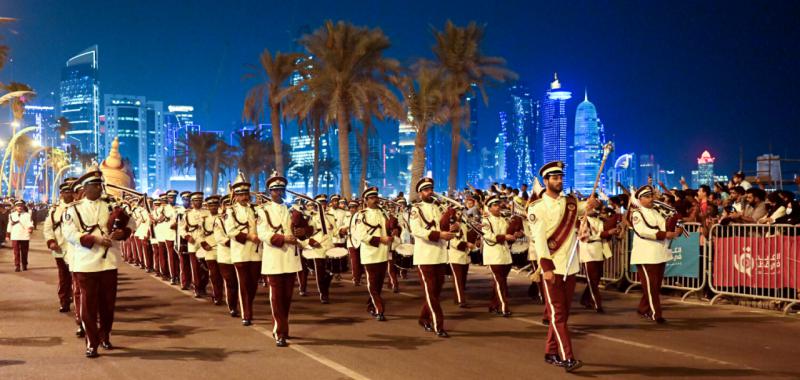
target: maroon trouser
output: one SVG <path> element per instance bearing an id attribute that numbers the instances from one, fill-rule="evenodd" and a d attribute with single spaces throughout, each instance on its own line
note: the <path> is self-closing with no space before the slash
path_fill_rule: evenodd
<path id="1" fill-rule="evenodd" d="M 229 311 L 234 311 L 238 310 L 238 279 L 234 265 L 225 263 L 218 263 L 221 275 L 225 284 L 225 296 Z"/>
<path id="2" fill-rule="evenodd" d="M 195 287 L 195 292 L 198 294 L 203 295 L 207 294 L 207 288 L 209 281 L 209 277 L 208 264 L 204 258 L 197 258 L 197 270 L 199 278 Z"/>
<path id="3" fill-rule="evenodd" d="M 297 272 L 296 276 L 298 281 L 299 291 L 302 293 L 306 293 L 307 289 L 307 281 L 309 272 L 308 267 L 309 263 L 308 262 L 309 260 L 301 256 L 301 271 Z"/>
<path id="4" fill-rule="evenodd" d="M 87 348 L 97 348 L 101 342 L 109 342 L 114 316 L 115 305 L 117 293 L 117 269 L 98 272 L 83 272 L 77 273 L 79 285 L 82 293 L 81 308 L 81 320 L 86 334 Z"/>
<path id="5" fill-rule="evenodd" d="M 167 242 L 159 242 L 159 258 L 160 272 L 163 278 L 171 278 L 172 269 L 169 251 L 167 244 Z"/>
<path id="6" fill-rule="evenodd" d="M 587 276 L 587 285 L 581 297 L 581 304 L 595 308 L 593 309 L 598 309 L 602 307 L 602 298 L 599 289 L 599 285 L 601 280 L 603 269 L 603 261 L 592 261 L 584 263 L 585 269 Z"/>
<path id="7" fill-rule="evenodd" d="M 139 251 L 142 256 L 142 262 L 145 268 L 149 270 L 153 270 L 153 254 L 152 247 L 147 239 L 137 239 L 137 244 L 139 247 Z"/>
<path id="8" fill-rule="evenodd" d="M 352 280 L 355 285 L 360 284 L 364 272 L 364 268 L 360 260 L 360 253 L 358 248 L 348 248 L 348 251 L 350 259 L 350 264 L 352 276 Z"/>
<path id="9" fill-rule="evenodd" d="M 329 295 L 330 286 L 333 276 L 326 270 L 326 259 L 314 259 L 309 263 L 314 266 L 315 277 L 319 294 L 321 300 L 329 300 Z M 306 271 L 306 277 L 307 275 L 307 269 Z"/>
<path id="10" fill-rule="evenodd" d="M 381 263 L 364 264 L 367 282 L 367 288 L 370 298 L 370 306 L 368 309 L 378 314 L 384 314 L 384 303 L 381 294 L 387 270 L 388 262 L 379 262 Z"/>
<path id="11" fill-rule="evenodd" d="M 446 264 L 433 264 L 431 265 L 418 265 L 420 279 L 425 295 L 424 302 L 419 319 L 420 323 L 429 324 L 437 331 L 444 331 L 444 318 L 442 309 L 440 303 L 440 296 L 444 281 L 446 268 Z"/>
<path id="12" fill-rule="evenodd" d="M 282 274 L 275 274 L 267 275 L 267 281 L 269 288 L 270 307 L 273 320 L 273 333 L 275 338 L 288 338 L 289 334 L 289 315 L 293 291 L 295 277 L 296 273 L 284 273 Z"/>
<path id="13" fill-rule="evenodd" d="M 469 264 L 463 264 L 449 263 L 453 277 L 455 292 L 455 303 L 460 304 L 466 304 L 466 296 L 465 292 L 467 276 L 469 268 Z"/>
<path id="14" fill-rule="evenodd" d="M 71 272 L 72 285 L 73 293 L 73 301 L 75 309 L 74 313 L 75 315 L 75 321 L 77 325 L 81 326 L 81 310 L 82 294 L 78 279 L 77 273 Z"/>
<path id="15" fill-rule="evenodd" d="M 545 289 L 545 294 L 546 302 L 549 307 L 549 314 L 548 318 L 550 322 L 546 341 L 545 352 L 547 354 L 559 355 L 562 360 L 574 359 L 567 323 L 569 315 L 571 302 L 573 297 L 576 283 L 574 275 L 567 276 L 566 281 L 563 275 L 555 274 L 553 282 L 542 281 L 542 284 Z"/>
<path id="16" fill-rule="evenodd" d="M 200 294 L 201 272 L 199 261 L 195 252 L 190 252 L 186 254 L 182 254 L 183 259 L 188 265 L 187 271 L 190 276 L 189 278 L 192 286 L 193 286 L 195 294 Z M 183 281 L 183 274 L 184 270 L 182 268 L 182 283 Z"/>
<path id="17" fill-rule="evenodd" d="M 649 313 L 652 319 L 655 320 L 662 317 L 662 310 L 660 302 L 660 292 L 665 269 L 665 263 L 657 264 L 638 264 L 638 272 L 642 285 L 642 297 L 638 309 L 639 314 Z"/>
<path id="18" fill-rule="evenodd" d="M 399 268 L 393 264 L 393 260 L 391 260 L 393 253 L 389 252 L 389 259 L 387 267 L 388 267 L 388 275 L 390 284 L 392 289 L 395 289 L 399 287 L 398 276 L 399 272 Z"/>
<path id="19" fill-rule="evenodd" d="M 58 272 L 58 282 L 57 291 L 60 307 L 69 307 L 70 299 L 72 292 L 72 281 L 68 266 L 63 258 L 55 258 Z"/>
<path id="20" fill-rule="evenodd" d="M 190 256 L 188 251 L 181 251 L 178 255 L 179 266 L 180 276 L 179 274 L 181 287 L 184 289 L 189 289 L 192 283 L 193 279 L 193 270 Z"/>
<path id="21" fill-rule="evenodd" d="M 256 294 L 258 286 L 258 281 L 260 276 L 261 262 L 257 261 L 250 261 L 248 262 L 242 262 L 234 263 L 235 268 L 238 279 L 239 298 L 242 316 L 242 320 L 253 320 L 253 304 Z"/>
<path id="22" fill-rule="evenodd" d="M 493 291 L 493 295 L 490 303 L 489 308 L 493 310 L 498 310 L 505 313 L 510 311 L 510 307 L 508 303 L 508 289 L 507 278 L 511 268 L 511 264 L 503 264 L 501 265 L 489 265 L 494 280 Z"/>
<path id="23" fill-rule="evenodd" d="M 215 302 L 219 302 L 222 300 L 223 290 L 223 279 L 220 268 L 216 260 L 205 260 L 208 267 L 210 284 L 211 284 L 212 298 Z"/>
<path id="24" fill-rule="evenodd" d="M 27 268 L 28 262 L 29 240 L 12 240 L 12 245 L 14 256 L 14 262 L 16 268 L 20 268 L 20 263 L 23 268 Z"/>
<path id="25" fill-rule="evenodd" d="M 166 249 L 166 255 L 167 263 L 169 270 L 169 274 L 170 278 L 175 279 L 179 278 L 181 272 L 180 267 L 181 261 L 179 257 L 180 255 L 176 250 L 174 245 L 174 241 L 167 240 L 169 241 L 165 241 Z"/>

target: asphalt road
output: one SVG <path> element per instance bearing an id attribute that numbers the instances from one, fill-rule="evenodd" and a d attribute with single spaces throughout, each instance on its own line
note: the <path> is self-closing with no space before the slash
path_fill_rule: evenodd
<path id="1" fill-rule="evenodd" d="M 513 318 L 491 315 L 485 310 L 490 296 L 491 276 L 484 268 L 472 267 L 467 290 L 472 308 L 462 310 L 454 305 L 452 284 L 448 282 L 443 293 L 446 326 L 452 338 L 444 339 L 423 331 L 416 322 L 422 300 L 416 273 L 403 280 L 399 295 L 384 290 L 388 322 L 376 322 L 365 313 L 366 287 L 353 287 L 347 276 L 332 285 L 330 305 L 319 304 L 313 279 L 309 283 L 310 296 L 295 296 L 292 307 L 290 348 L 277 348 L 270 337 L 271 325 L 266 289 L 260 287 L 253 327 L 242 327 L 238 318 L 228 317 L 225 306 L 215 306 L 207 299 L 199 299 L 134 267 L 122 263 L 115 323 L 111 338 L 117 349 L 102 351 L 98 359 L 84 359 L 84 341 L 74 336 L 75 325 L 70 315 L 57 313 L 56 267 L 38 232 L 31 243 L 29 271 L 14 274 L 11 249 L 0 249 L 0 379 L 47 379 L 104 378 L 125 379 L 286 378 L 339 379 L 560 378 L 575 377 L 624 379 L 633 378 L 800 378 L 800 318 L 738 307 L 682 303 L 668 296 L 665 301 L 666 326 L 640 320 L 634 312 L 639 296 L 604 290 L 606 314 L 600 315 L 581 308 L 575 301 L 570 322 L 575 353 L 586 365 L 573 375 L 542 361 L 546 328 L 541 323 L 543 308 L 526 297 L 527 280 L 512 274 L 511 285 Z M 584 288 L 579 284 L 576 297 Z"/>

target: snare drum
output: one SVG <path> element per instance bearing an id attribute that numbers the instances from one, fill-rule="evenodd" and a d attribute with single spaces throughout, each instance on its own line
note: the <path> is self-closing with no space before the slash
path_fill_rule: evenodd
<path id="1" fill-rule="evenodd" d="M 512 258 L 512 267 L 519 269 L 524 267 L 529 264 L 528 255 L 529 243 L 527 239 L 523 238 L 522 239 L 518 239 L 511 245 L 510 250 Z"/>
<path id="2" fill-rule="evenodd" d="M 407 269 L 413 268 L 413 244 L 409 244 L 399 244 L 393 253 L 393 259 L 394 265 L 400 268 Z"/>
<path id="3" fill-rule="evenodd" d="M 336 247 L 329 249 L 325 252 L 326 258 L 326 267 L 329 272 L 336 274 L 347 273 L 349 268 L 349 260 L 348 249 L 340 247 Z"/>

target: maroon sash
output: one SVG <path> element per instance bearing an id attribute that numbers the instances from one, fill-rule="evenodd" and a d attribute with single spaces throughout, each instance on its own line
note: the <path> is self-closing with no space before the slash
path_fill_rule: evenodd
<path id="1" fill-rule="evenodd" d="M 573 196 L 566 196 L 566 208 L 559 224 L 551 236 L 547 240 L 547 244 L 551 254 L 558 250 L 567 239 L 574 231 L 577 219 L 577 199 Z"/>

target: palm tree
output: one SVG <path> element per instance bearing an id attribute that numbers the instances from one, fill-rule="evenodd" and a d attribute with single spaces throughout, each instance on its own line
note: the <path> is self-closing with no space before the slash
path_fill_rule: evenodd
<path id="1" fill-rule="evenodd" d="M 96 153 L 88 152 L 82 152 L 78 146 L 72 145 L 68 151 L 71 162 L 75 162 L 79 163 L 83 171 L 84 171 L 96 161 L 97 155 Z"/>
<path id="2" fill-rule="evenodd" d="M 203 191 L 205 186 L 205 176 L 209 163 L 211 153 L 214 147 L 219 141 L 219 137 L 213 133 L 190 132 L 187 137 L 186 141 L 181 143 L 182 147 L 182 152 L 175 157 L 175 165 L 179 167 L 188 168 L 192 167 L 195 169 L 196 181 L 196 191 Z"/>
<path id="3" fill-rule="evenodd" d="M 304 183 L 304 192 L 308 194 L 309 187 L 309 183 L 314 171 L 314 165 L 307 163 L 308 164 L 298 165 L 292 166 L 289 172 L 291 177 L 296 180 L 302 180 Z"/>
<path id="4" fill-rule="evenodd" d="M 352 117 L 363 120 L 367 108 L 363 105 L 371 99 L 381 99 L 386 106 L 395 97 L 384 81 L 386 75 L 399 71 L 399 62 L 393 59 L 384 58 L 382 54 L 390 45 L 389 40 L 381 30 L 355 26 L 349 23 L 326 21 L 325 25 L 314 32 L 301 38 L 300 42 L 312 56 L 310 63 L 301 67 L 304 79 L 301 83 L 293 87 L 293 91 L 310 91 L 315 96 L 327 99 L 321 112 L 322 120 L 329 125 L 336 124 L 338 131 L 339 161 L 342 169 L 341 190 L 344 196 L 349 198 L 353 195 L 349 172 L 350 165 L 348 137 Z"/>
<path id="5" fill-rule="evenodd" d="M 297 64 L 303 56 L 298 53 L 287 53 L 275 52 L 274 57 L 267 48 L 260 55 L 261 70 L 254 68 L 253 72 L 246 74 L 246 77 L 258 77 L 259 72 L 263 78 L 263 82 L 259 83 L 249 90 L 244 103 L 243 115 L 245 119 L 257 124 L 263 118 L 265 97 L 270 109 L 270 115 L 274 156 L 275 164 L 277 172 L 283 174 L 286 166 L 283 160 L 280 123 L 281 117 L 281 107 L 284 99 L 282 87 L 296 70 Z"/>
<path id="6" fill-rule="evenodd" d="M 0 45 L 0 68 L 1 70 L 4 66 L 9 54 L 10 48 L 6 45 Z M 16 19 L 5 17 L 0 17 L 0 24 L 16 21 Z M 0 36 L 0 40 L 2 40 L 3 36 Z"/>
<path id="7" fill-rule="evenodd" d="M 501 82 L 517 78 L 516 74 L 505 67 L 505 61 L 502 57 L 484 56 L 481 50 L 481 44 L 485 33 L 484 26 L 480 26 L 474 22 L 470 22 L 466 27 L 459 27 L 448 20 L 443 31 L 432 29 L 436 42 L 432 49 L 438 63 L 452 83 L 449 87 L 453 90 L 448 94 L 450 106 L 455 112 L 451 112 L 451 131 L 452 135 L 451 156 L 448 180 L 448 188 L 453 192 L 456 188 L 458 169 L 458 156 L 461 140 L 461 130 L 462 124 L 469 126 L 469 114 L 461 111 L 465 96 L 470 90 L 471 86 L 477 87 L 481 94 L 485 104 L 488 104 L 488 98 L 485 92 L 485 84 L 490 80 Z"/>
<path id="8" fill-rule="evenodd" d="M 322 159 L 319 164 L 323 179 L 326 179 L 326 183 L 328 184 L 326 192 L 329 195 L 332 191 L 331 184 L 336 181 L 337 177 L 336 175 L 339 171 L 339 166 L 337 161 L 329 156 Z"/>
<path id="9" fill-rule="evenodd" d="M 11 108 L 14 120 L 21 120 L 24 115 L 24 104 L 36 96 L 31 87 L 25 84 L 17 82 L 11 82 L 6 85 L 2 85 L 2 87 L 7 93 L 22 92 L 24 95 L 10 98 L 8 102 Z"/>
<path id="10" fill-rule="evenodd" d="M 237 163 L 238 169 L 244 173 L 246 178 L 250 180 L 257 192 L 258 190 L 258 173 L 263 166 L 267 151 L 266 151 L 263 139 L 261 137 L 261 131 L 258 129 L 251 131 L 244 131 L 237 137 L 240 148 L 240 153 L 237 158 Z"/>
<path id="11" fill-rule="evenodd" d="M 322 117 L 324 110 L 327 106 L 327 98 L 323 96 L 318 96 L 301 84 L 285 90 L 285 96 L 287 100 L 284 112 L 286 116 L 296 119 L 301 130 L 305 129 L 311 139 L 313 147 L 313 164 L 312 187 L 314 195 L 318 193 L 319 177 L 320 145 L 322 134 L 327 132 L 329 128 L 327 123 L 323 122 Z"/>
<path id="12" fill-rule="evenodd" d="M 442 69 L 434 67 L 430 62 L 420 60 L 414 67 L 413 77 L 406 76 L 398 79 L 397 83 L 403 95 L 404 103 L 407 114 L 407 122 L 414 127 L 416 134 L 413 153 L 409 193 L 410 200 L 416 199 L 416 191 L 415 184 L 422 176 L 426 160 L 425 153 L 425 146 L 427 142 L 427 134 L 432 125 L 444 123 L 449 117 L 447 97 L 447 82 L 444 77 Z"/>
<path id="13" fill-rule="evenodd" d="M 23 168 L 30 155 L 38 148 L 34 146 L 34 140 L 26 134 L 18 137 L 16 142 L 14 145 L 11 156 L 13 165 L 15 165 L 17 169 L 15 173 L 16 175 L 13 180 L 12 188 L 16 188 L 23 179 Z"/>
<path id="14" fill-rule="evenodd" d="M 212 186 L 212 194 L 217 194 L 219 186 L 220 174 L 230 169 L 231 169 L 236 159 L 236 152 L 235 148 L 228 144 L 222 139 L 218 139 L 210 156 L 210 169 L 212 176 L 211 184 Z"/>

